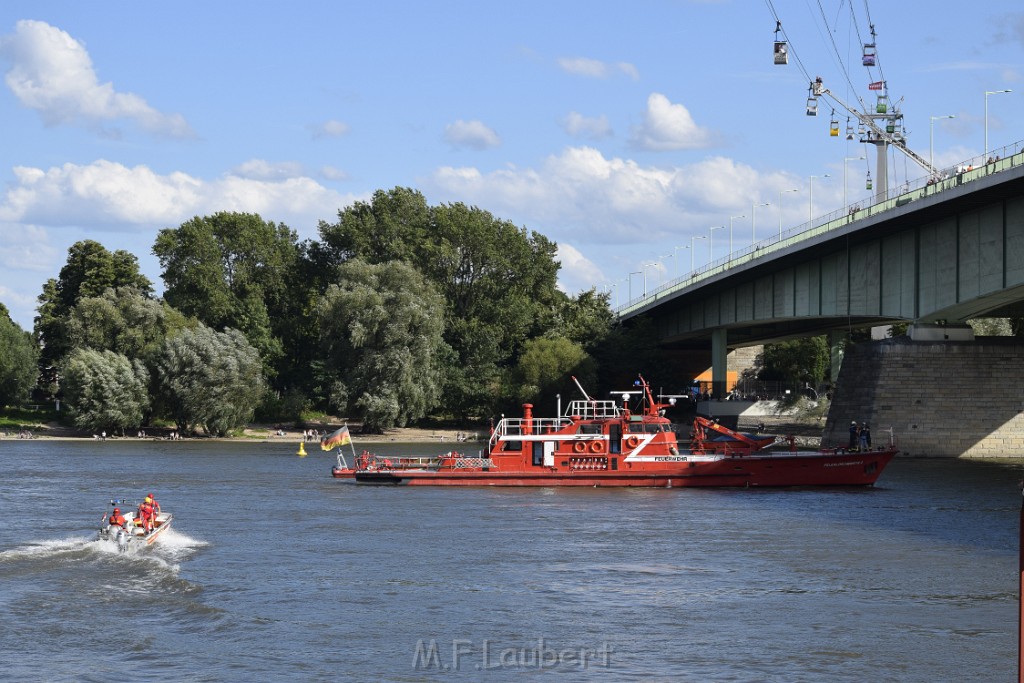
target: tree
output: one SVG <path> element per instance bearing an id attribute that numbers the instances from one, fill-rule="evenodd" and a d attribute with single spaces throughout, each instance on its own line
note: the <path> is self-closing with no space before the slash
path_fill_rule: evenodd
<path id="1" fill-rule="evenodd" d="M 433 287 L 411 265 L 401 262 L 372 265 L 357 259 L 348 261 L 339 268 L 339 283 L 330 286 L 320 301 L 318 308 L 325 354 L 336 375 L 331 392 L 333 403 L 346 413 L 362 419 L 364 430 L 379 432 L 392 427 L 400 427 L 423 416 L 435 406 L 441 390 L 440 360 L 445 351 L 443 340 L 443 300 Z"/>
<path id="2" fill-rule="evenodd" d="M 292 327 L 301 325 L 299 318 L 308 303 L 297 286 L 301 281 L 300 250 L 296 234 L 285 225 L 264 221 L 259 215 L 233 212 L 220 212 L 211 216 L 193 218 L 176 228 L 160 230 L 153 250 L 161 265 L 167 302 L 187 316 L 192 316 L 214 329 L 234 328 L 240 330 L 259 352 L 270 375 L 276 375 L 281 361 L 285 357 L 283 340 Z"/>
<path id="3" fill-rule="evenodd" d="M 406 260 L 435 285 L 445 301 L 445 340 L 454 352 L 453 361 L 444 371 L 446 406 L 463 416 L 493 409 L 524 342 L 551 329 L 559 295 L 555 286 L 559 265 L 555 258 L 556 245 L 538 233 L 531 233 L 478 208 L 459 203 L 429 207 L 421 194 L 406 188 L 395 188 L 389 192 L 377 191 L 370 204 L 358 203 L 340 212 L 337 224 L 320 223 L 320 234 L 324 243 L 319 257 L 337 265 L 354 257 L 375 265 L 398 258 Z"/>
<path id="4" fill-rule="evenodd" d="M 148 381 L 150 376 L 141 361 L 133 360 L 112 351 L 76 348 L 63 361 L 64 395 L 75 425 L 83 429 L 120 431 L 123 435 L 124 429 L 141 425 L 145 414 L 149 407 Z"/>
<path id="5" fill-rule="evenodd" d="M 223 436 L 249 421 L 265 390 L 259 354 L 240 331 L 231 328 L 219 333 L 202 324 L 194 329 L 188 329 L 166 340 L 155 362 L 161 405 L 181 431 L 190 432 L 196 426 L 202 426 L 208 435 Z"/>
<path id="6" fill-rule="evenodd" d="M 554 394 L 570 395 L 577 390 L 571 383 L 571 377 L 576 376 L 586 384 L 592 382 L 595 372 L 594 362 L 581 345 L 562 337 L 538 338 L 527 341 L 517 363 L 509 393 L 519 403 L 544 401 L 551 403 L 553 409 L 555 403 Z"/>
<path id="7" fill-rule="evenodd" d="M 137 258 L 131 253 L 121 250 L 109 252 L 99 243 L 92 240 L 85 240 L 76 243 L 69 249 L 67 262 L 62 268 L 57 279 L 50 279 L 44 285 L 43 291 L 38 298 L 38 315 L 35 319 L 35 334 L 42 347 L 41 361 L 44 366 L 53 365 L 71 349 L 68 337 L 67 324 L 71 310 L 81 298 L 100 296 L 107 288 L 128 287 L 136 289 L 144 296 L 151 296 L 152 284 L 139 270 Z"/>
<path id="8" fill-rule="evenodd" d="M 30 333 L 23 330 L 10 317 L 6 308 L 0 303 L 0 407 L 17 403 L 25 399 L 36 382 L 39 350 Z"/>
<path id="9" fill-rule="evenodd" d="M 797 384 L 809 383 L 813 385 L 822 382 L 830 365 L 830 355 L 827 339 L 823 336 L 814 336 L 772 344 L 765 344 L 762 356 L 762 369 L 759 375 L 759 379 L 782 381 Z"/>
<path id="10" fill-rule="evenodd" d="M 99 296 L 81 298 L 72 310 L 67 323 L 68 334 L 71 346 L 114 351 L 132 359 L 147 360 L 160 349 L 166 336 L 185 327 L 189 323 L 184 316 L 164 302 L 148 298 L 136 289 L 128 287 L 122 287 L 115 289 L 108 289 Z"/>

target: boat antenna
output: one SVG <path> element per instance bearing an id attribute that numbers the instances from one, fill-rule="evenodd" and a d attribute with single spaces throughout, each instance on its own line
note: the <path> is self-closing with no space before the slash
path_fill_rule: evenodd
<path id="1" fill-rule="evenodd" d="M 571 376 L 571 378 L 577 387 L 583 395 L 587 401 L 593 402 L 594 400 L 583 388 L 575 376 Z"/>

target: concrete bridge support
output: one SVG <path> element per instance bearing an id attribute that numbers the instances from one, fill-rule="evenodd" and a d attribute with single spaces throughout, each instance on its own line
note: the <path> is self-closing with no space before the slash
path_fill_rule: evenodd
<path id="1" fill-rule="evenodd" d="M 728 354 L 727 341 L 727 331 L 723 328 L 719 328 L 712 331 L 711 343 L 712 349 L 712 394 L 714 398 L 723 398 L 727 392 L 727 358 Z"/>
<path id="2" fill-rule="evenodd" d="M 825 446 L 846 446 L 850 421 L 869 422 L 875 445 L 888 439 L 888 430 L 892 429 L 901 450 L 912 456 L 951 457 L 1024 457 L 1024 386 L 1019 379 L 1024 376 L 1024 341 L 1011 337 L 988 337 L 969 342 L 951 341 L 919 342 L 901 338 L 857 344 L 847 347 L 822 440 Z"/>

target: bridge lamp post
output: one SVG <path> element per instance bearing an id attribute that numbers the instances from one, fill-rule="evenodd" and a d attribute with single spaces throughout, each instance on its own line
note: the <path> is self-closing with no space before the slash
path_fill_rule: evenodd
<path id="1" fill-rule="evenodd" d="M 678 259 L 678 250 L 683 249 L 690 249 L 690 246 L 686 245 L 681 246 L 675 246 L 672 255 L 675 259 L 676 271 L 676 278 L 680 277 L 680 269 Z"/>
<path id="2" fill-rule="evenodd" d="M 752 248 L 756 241 L 756 207 L 768 206 L 771 204 L 767 202 L 757 204 L 752 204 L 752 216 L 751 220 L 752 226 L 752 240 L 751 244 Z"/>
<path id="3" fill-rule="evenodd" d="M 783 190 L 779 192 L 779 239 L 781 242 L 783 230 L 783 214 L 782 199 L 784 193 L 793 192 L 797 192 L 800 190 L 797 188 L 791 189 Z"/>
<path id="4" fill-rule="evenodd" d="M 938 116 L 930 116 L 930 151 L 929 164 L 934 170 L 934 121 L 942 119 L 951 119 L 955 118 L 955 115 L 942 115 Z M 986 143 L 986 149 L 987 147 L 987 141 Z M 986 153 L 987 155 L 987 148 Z"/>
<path id="5" fill-rule="evenodd" d="M 985 127 L 984 125 L 985 135 L 984 156 L 987 160 L 989 148 L 988 139 L 988 99 L 989 95 L 1008 93 L 1013 91 L 1009 89 L 1001 89 L 1003 90 L 991 91 L 986 91 L 985 94 Z"/>
<path id="6" fill-rule="evenodd" d="M 820 177 L 812 174 L 809 178 L 809 225 L 813 220 L 813 179 Z M 831 177 L 830 174 L 823 174 L 821 177 L 822 179 Z"/>
<path id="7" fill-rule="evenodd" d="M 638 274 L 642 274 L 642 271 L 637 271 L 633 272 L 630 272 L 628 276 L 628 291 L 629 299 L 627 303 L 631 303 L 633 299 L 632 297 L 631 290 L 632 276 Z"/>
<path id="8" fill-rule="evenodd" d="M 744 218 L 746 215 L 740 215 L 738 216 L 731 216 L 729 226 L 729 251 L 728 255 L 730 259 L 733 252 L 733 220 L 736 218 Z"/>
<path id="9" fill-rule="evenodd" d="M 645 264 L 642 267 L 644 288 L 643 291 L 643 297 L 646 298 L 647 296 L 647 279 L 646 272 L 647 268 L 652 267 L 659 265 L 656 261 L 651 263 Z"/>
<path id="10" fill-rule="evenodd" d="M 852 160 L 865 160 L 867 157 L 862 156 L 858 157 L 848 157 L 844 159 L 844 211 L 848 205 L 847 196 L 847 163 Z"/>
<path id="11" fill-rule="evenodd" d="M 709 228 L 710 241 L 709 242 L 709 266 L 713 261 L 713 234 L 714 230 L 719 229 L 724 229 L 725 226 L 713 226 Z"/>
<path id="12" fill-rule="evenodd" d="M 691 251 L 691 269 L 690 273 L 692 277 L 695 268 L 694 263 L 694 240 L 699 239 L 706 239 L 706 237 L 702 235 L 695 236 L 691 236 L 690 253 Z"/>

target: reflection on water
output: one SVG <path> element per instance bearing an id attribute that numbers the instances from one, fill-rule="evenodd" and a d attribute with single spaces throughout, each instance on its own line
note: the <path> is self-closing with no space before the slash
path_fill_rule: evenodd
<path id="1" fill-rule="evenodd" d="M 0 651 L 20 653 L 1 674 L 13 680 L 322 680 L 389 681 L 509 679 L 554 674 L 562 680 L 865 681 L 1011 680 L 1016 664 L 1017 531 L 1021 467 L 1015 464 L 925 460 L 896 460 L 873 489 L 834 490 L 452 489 L 362 487 L 329 477 L 333 457 L 319 452 L 295 458 L 295 444 L 95 443 L 3 442 L 0 449 L 7 475 L 0 496 L 0 558 Z M 152 488 L 176 524 L 156 546 L 120 554 L 93 538 L 108 499 L 136 496 Z M 426 443 L 415 454 L 431 455 L 446 448 Z M 388 443 L 377 451 L 396 456 L 402 447 Z"/>

